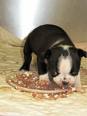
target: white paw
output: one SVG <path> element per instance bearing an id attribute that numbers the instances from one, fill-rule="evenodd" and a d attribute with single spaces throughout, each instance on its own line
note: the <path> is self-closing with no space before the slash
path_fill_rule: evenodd
<path id="1" fill-rule="evenodd" d="M 61 84 L 63 79 L 63 75 L 61 74 L 59 74 L 59 75 L 53 78 L 54 82 L 57 84 Z"/>
<path id="2" fill-rule="evenodd" d="M 39 76 L 39 80 L 44 80 L 49 81 L 48 73 L 47 73 L 43 75 L 41 75 Z"/>

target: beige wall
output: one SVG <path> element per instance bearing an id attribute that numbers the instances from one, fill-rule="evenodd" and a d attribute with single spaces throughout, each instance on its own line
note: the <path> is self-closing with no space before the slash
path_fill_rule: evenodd
<path id="1" fill-rule="evenodd" d="M 1 15 L 0 16 L 0 25 L 4 27 L 16 35 L 21 38 L 25 37 L 31 30 L 41 24 L 50 23 L 58 25 L 64 28 L 65 30 L 73 40 L 74 41 L 87 41 L 87 0 L 0 0 L 0 14 L 3 14 Z"/>
<path id="2" fill-rule="evenodd" d="M 44 1 L 40 4 L 40 8 L 38 8 L 37 16 L 36 18 L 38 22 L 38 24 L 41 23 L 51 23 L 56 24 L 64 28 L 68 33 L 73 40 L 74 41 L 87 41 L 87 0 L 42 0 Z M 45 2 L 46 1 L 48 2 Z"/>

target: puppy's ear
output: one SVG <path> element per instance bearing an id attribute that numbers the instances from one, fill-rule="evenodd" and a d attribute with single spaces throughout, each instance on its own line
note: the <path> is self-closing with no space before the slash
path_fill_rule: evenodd
<path id="1" fill-rule="evenodd" d="M 87 58 L 87 52 L 81 49 L 77 49 L 78 51 L 79 56 L 82 57 L 83 57 Z"/>
<path id="2" fill-rule="evenodd" d="M 51 50 L 49 50 L 51 49 L 47 50 L 45 54 L 45 58 L 47 58 L 48 59 L 51 55 Z"/>

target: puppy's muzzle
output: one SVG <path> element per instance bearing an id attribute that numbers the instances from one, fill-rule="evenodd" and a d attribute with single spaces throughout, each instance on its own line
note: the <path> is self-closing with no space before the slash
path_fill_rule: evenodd
<path id="1" fill-rule="evenodd" d="M 69 75 L 65 75 L 65 76 L 61 74 L 60 74 L 52 79 L 55 81 L 53 82 L 58 83 L 56 84 L 64 88 L 68 88 L 70 86 L 74 86 L 75 80 L 75 78 Z"/>

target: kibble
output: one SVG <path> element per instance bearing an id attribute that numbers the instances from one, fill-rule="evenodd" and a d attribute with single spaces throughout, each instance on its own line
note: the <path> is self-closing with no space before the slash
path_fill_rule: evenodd
<path id="1" fill-rule="evenodd" d="M 45 80 L 39 80 L 39 78 L 37 74 L 38 73 L 32 72 L 25 72 L 23 73 L 16 74 L 16 78 L 9 79 L 9 83 L 12 83 L 16 85 L 15 89 L 16 87 L 16 89 L 20 89 L 20 87 L 24 88 L 31 89 L 31 91 L 35 89 L 36 91 L 37 92 L 33 92 L 32 95 L 34 98 L 42 99 L 43 98 L 51 100 L 49 99 L 55 99 L 55 100 L 59 98 L 63 98 L 67 97 L 68 94 L 72 93 L 72 89 L 71 87 L 67 88 L 67 90 L 62 89 L 64 88 L 58 88 L 60 87 L 55 84 L 49 81 Z M 56 91 L 58 90 L 60 91 L 56 93 L 53 91 Z M 37 90 L 40 90 L 38 93 Z M 51 90 L 52 92 L 52 93 L 50 92 Z M 21 90 L 22 92 L 22 89 Z M 42 91 L 44 92 L 41 92 Z"/>

